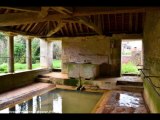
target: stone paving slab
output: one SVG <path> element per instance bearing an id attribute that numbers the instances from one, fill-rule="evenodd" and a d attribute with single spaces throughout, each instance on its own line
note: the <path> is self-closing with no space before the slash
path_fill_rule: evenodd
<path id="1" fill-rule="evenodd" d="M 149 111 L 146 106 L 141 93 L 130 92 L 124 91 L 113 91 L 109 93 L 111 94 L 107 96 L 109 97 L 104 98 L 107 99 L 102 101 L 104 102 L 100 104 L 101 108 L 97 109 L 96 113 L 102 113 L 106 114 L 111 113 L 132 113 L 130 114 L 138 113 L 149 113 Z"/>

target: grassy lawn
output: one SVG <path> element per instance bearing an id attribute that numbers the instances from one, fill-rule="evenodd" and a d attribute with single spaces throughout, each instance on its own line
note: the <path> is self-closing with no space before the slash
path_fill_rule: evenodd
<path id="1" fill-rule="evenodd" d="M 15 68 L 15 71 L 22 71 L 27 70 L 26 65 L 27 64 L 16 63 L 14 64 Z M 53 60 L 52 62 L 53 68 L 57 69 L 61 69 L 61 60 Z M 7 73 L 8 71 L 8 67 L 7 69 L 8 64 L 6 63 L 4 63 L 0 65 L 0 73 Z M 40 68 L 40 63 L 35 63 L 37 64 L 32 64 L 32 67 L 33 69 Z"/>
<path id="2" fill-rule="evenodd" d="M 28 70 L 26 68 L 26 64 L 16 63 L 14 64 L 15 70 L 15 71 L 19 71 Z M 8 67 L 7 63 L 4 63 L 0 65 L 0 73 L 7 73 L 8 70 L 7 65 Z M 33 69 L 40 68 L 40 63 L 35 63 L 37 64 L 32 64 L 32 67 Z"/>
<path id="3" fill-rule="evenodd" d="M 56 69 L 61 69 L 61 60 L 57 60 L 55 58 L 52 62 L 53 68 Z"/>
<path id="4" fill-rule="evenodd" d="M 137 68 L 137 66 L 130 62 L 126 63 L 128 64 L 122 64 L 122 65 L 121 73 L 124 74 L 128 74 L 126 73 L 133 74 L 138 74 L 139 72 Z"/>

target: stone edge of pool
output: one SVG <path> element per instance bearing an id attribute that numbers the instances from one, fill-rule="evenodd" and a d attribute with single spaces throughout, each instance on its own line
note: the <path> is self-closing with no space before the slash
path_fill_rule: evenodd
<path id="1" fill-rule="evenodd" d="M 42 88 L 35 90 L 29 92 L 29 93 L 21 95 L 20 97 L 17 97 L 10 100 L 6 101 L 2 103 L 0 103 L 0 110 L 2 110 L 6 108 L 10 108 L 14 106 L 16 104 L 22 103 L 25 99 L 25 101 L 32 99 L 33 96 L 37 95 L 41 95 L 49 91 L 56 89 L 72 90 L 76 90 L 76 87 L 74 86 L 59 85 L 51 84 L 51 85 L 44 88 Z M 110 91 L 108 90 L 97 90 L 87 89 L 83 91 L 86 92 L 100 92 L 104 94 L 100 97 L 100 99 L 99 100 L 94 107 L 94 109 L 92 109 L 91 113 L 102 113 L 103 108 L 104 108 L 103 106 L 110 94 Z"/>

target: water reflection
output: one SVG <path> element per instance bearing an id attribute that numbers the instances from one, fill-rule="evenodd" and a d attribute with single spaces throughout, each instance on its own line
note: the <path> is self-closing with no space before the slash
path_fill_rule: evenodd
<path id="1" fill-rule="evenodd" d="M 8 108 L 1 110 L 0 109 L 0 113 L 14 113 L 18 114 L 32 113 L 89 113 L 97 102 L 101 96 L 103 94 L 88 93 L 82 92 L 82 93 L 74 91 L 70 91 L 54 90 L 39 96 L 34 96 L 31 100 L 25 101 L 19 104 L 17 104 L 13 107 L 12 108 Z M 81 101 L 81 102 L 79 101 L 80 99 Z"/>
<path id="2" fill-rule="evenodd" d="M 134 107 L 139 107 L 139 98 L 138 97 L 134 97 L 126 94 L 120 94 L 119 105 L 120 106 Z"/>
<path id="3" fill-rule="evenodd" d="M 56 113 L 62 113 L 62 97 L 60 95 L 56 94 L 54 95 L 53 104 L 53 112 Z"/>

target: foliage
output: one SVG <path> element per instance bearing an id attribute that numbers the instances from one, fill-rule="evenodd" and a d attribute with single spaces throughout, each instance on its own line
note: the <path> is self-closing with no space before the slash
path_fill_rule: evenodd
<path id="1" fill-rule="evenodd" d="M 40 54 L 40 39 L 36 38 L 35 37 L 32 41 L 32 62 L 33 64 L 41 62 L 40 61 L 40 56 L 39 58 Z"/>
<path id="2" fill-rule="evenodd" d="M 7 57 L 7 37 L 3 34 L 5 33 L 0 32 L 0 64 L 6 63 L 7 62 L 7 58 L 3 58 L 6 57 Z"/>
<path id="3" fill-rule="evenodd" d="M 53 44 L 53 59 L 59 59 L 57 60 L 61 59 L 61 54 L 62 50 L 61 45 L 61 41 L 54 41 Z"/>
<path id="4" fill-rule="evenodd" d="M 26 41 L 24 37 L 19 35 L 15 37 L 14 42 L 14 52 L 15 60 L 14 58 L 15 62 L 23 63 L 22 64 L 26 62 Z"/>
<path id="5" fill-rule="evenodd" d="M 58 69 L 62 68 L 61 67 L 61 60 L 55 60 L 55 58 L 52 62 L 52 64 L 53 68 Z"/>
<path id="6" fill-rule="evenodd" d="M 130 73 L 131 74 L 138 74 L 139 72 L 136 66 L 137 65 L 132 64 L 134 63 L 128 62 L 127 64 L 123 63 L 125 64 L 122 64 L 122 69 L 121 70 L 122 74 Z"/>
<path id="7" fill-rule="evenodd" d="M 71 79 L 64 80 L 64 85 L 75 86 L 77 86 L 79 81 L 80 80 L 74 79 L 73 78 Z"/>

